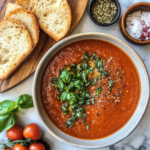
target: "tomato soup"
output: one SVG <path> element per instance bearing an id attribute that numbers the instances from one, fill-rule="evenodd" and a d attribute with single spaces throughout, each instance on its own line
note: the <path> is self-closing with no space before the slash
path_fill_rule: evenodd
<path id="1" fill-rule="evenodd" d="M 130 58 L 118 47 L 108 42 L 100 40 L 82 40 L 70 44 L 60 50 L 50 61 L 44 73 L 41 88 L 41 92 L 43 105 L 48 116 L 53 123 L 57 127 L 62 131 L 71 136 L 82 139 L 98 139 L 106 137 L 114 133 L 118 130 L 122 128 L 129 120 L 132 116 L 138 104 L 141 92 L 140 81 L 138 73 L 136 68 L 134 64 Z M 98 97 L 95 96 L 95 104 L 84 105 L 86 117 L 85 123 L 81 118 L 74 122 L 72 127 L 67 127 L 66 122 L 70 116 L 70 114 L 65 115 L 61 110 L 61 101 L 57 100 L 56 96 L 57 94 L 57 90 L 53 88 L 50 82 L 53 78 L 57 77 L 62 69 L 66 66 L 71 66 L 72 63 L 79 64 L 82 60 L 82 56 L 86 51 L 91 56 L 96 52 L 97 56 L 105 61 L 104 67 L 110 75 L 98 81 L 97 85 L 89 86 L 89 91 L 94 93 L 99 85 L 102 89 Z M 114 80 L 113 89 L 108 89 L 110 80 Z M 86 128 L 88 124 L 88 129 Z"/>

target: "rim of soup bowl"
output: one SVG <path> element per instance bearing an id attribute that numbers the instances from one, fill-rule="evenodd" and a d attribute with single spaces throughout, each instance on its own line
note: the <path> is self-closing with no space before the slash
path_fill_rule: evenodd
<path id="1" fill-rule="evenodd" d="M 103 33 L 99 33 L 91 32 L 89 33 L 83 33 L 70 36 L 62 40 L 57 43 L 47 51 L 47 52 L 43 57 L 40 62 L 37 68 L 34 76 L 32 94 L 33 92 L 33 100 L 35 108 L 35 110 L 42 124 L 49 133 L 53 136 L 60 141 L 72 146 L 74 146 L 80 148 L 90 148 L 88 149 L 97 148 L 101 148 L 113 145 L 121 141 L 130 135 L 136 128 L 140 122 L 144 115 L 148 105 L 150 94 L 150 90 L 149 77 L 148 72 L 144 63 L 138 53 L 130 46 L 123 41 L 111 35 Z M 143 70 L 143 72 L 145 75 L 145 82 L 147 86 L 146 97 L 145 102 L 143 98 L 144 104 L 142 103 L 144 106 L 140 106 L 144 108 L 145 109 L 142 109 L 138 116 L 138 120 L 135 121 L 135 124 L 131 124 L 133 125 L 129 127 L 128 128 L 127 132 L 120 136 L 119 138 L 115 139 L 112 138 L 111 142 L 107 143 L 108 142 L 98 145 L 94 145 L 94 141 L 97 141 L 106 139 L 120 131 L 127 126 L 127 125 L 130 121 L 134 119 L 133 117 L 138 110 L 137 110 L 140 104 L 142 97 L 140 97 L 137 107 L 132 116 L 126 124 L 120 129 L 114 133 L 107 137 L 101 139 L 89 140 L 79 139 L 68 135 L 56 127 L 55 126 L 56 130 L 57 130 L 65 135 L 70 137 L 71 141 L 69 141 L 65 139 L 56 133 L 52 130 L 50 128 L 46 123 L 46 121 L 44 121 L 48 118 L 51 123 L 49 124 L 53 124 L 50 120 L 48 117 L 43 106 L 43 110 L 39 110 L 38 105 L 39 105 L 37 99 L 39 98 L 41 102 L 42 100 L 37 95 L 37 84 L 41 85 L 39 78 L 42 80 L 41 78 L 42 78 L 44 71 L 42 73 L 41 70 L 43 67 L 46 68 L 48 64 L 49 60 L 45 65 L 45 62 L 50 54 L 51 56 L 50 60 L 54 54 L 56 54 L 55 50 L 56 50 L 58 46 L 63 45 L 63 43 L 67 43 L 58 50 L 58 51 L 63 47 L 71 43 L 73 43 L 72 39 L 73 40 L 77 38 L 78 39 L 83 37 L 84 38 L 83 40 L 87 37 L 93 37 L 91 36 L 96 36 L 100 38 L 100 37 L 111 38 L 118 42 L 119 42 L 129 49 L 131 50 L 133 56 L 134 55 L 136 57 L 141 65 Z M 74 139 L 75 140 L 78 140 L 76 139 L 83 141 L 93 141 L 93 144 L 89 145 L 79 143 L 75 143 Z M 142 79 L 138 79 L 141 81 L 141 87 L 142 85 Z M 80 41 L 81 39 L 79 40 L 75 40 L 74 42 L 76 41 Z M 137 69 L 137 65 L 133 62 L 135 65 Z M 99 38 L 91 38 L 92 39 L 97 39 Z M 141 94 L 142 92 L 142 86 L 141 88 Z M 131 60 L 131 57 L 127 54 L 130 58 Z M 52 56 L 51 53 L 51 52 L 53 52 Z M 43 115 L 44 112 L 44 117 L 41 115 Z M 103 40 L 104 39 L 99 39 L 101 40 Z M 89 38 L 87 38 L 87 39 L 91 39 Z M 123 51 L 126 53 L 124 50 Z"/>

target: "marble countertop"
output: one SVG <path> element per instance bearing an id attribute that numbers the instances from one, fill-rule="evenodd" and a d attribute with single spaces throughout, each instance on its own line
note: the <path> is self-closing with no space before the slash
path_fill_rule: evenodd
<path id="1" fill-rule="evenodd" d="M 149 75 L 150 73 L 150 44 L 146 46 L 136 46 L 127 42 L 122 35 L 121 35 L 119 26 L 120 20 L 120 19 L 113 25 L 112 25 L 108 27 L 100 27 L 94 24 L 90 19 L 87 12 L 87 7 L 81 20 L 75 29 L 72 33 L 72 35 L 80 33 L 90 32 L 94 32 L 107 33 L 117 37 L 118 38 L 124 41 L 134 48 L 136 52 L 140 55 L 144 62 L 148 70 Z M 100 150 L 150 150 L 150 116 L 149 118 L 150 112 L 150 102 L 149 105 L 145 114 L 142 120 L 138 126 L 133 132 L 132 134 L 122 141 L 117 144 L 114 145 L 109 147 L 103 148 Z M 37 123 L 42 127 L 43 133 L 42 137 L 50 144 L 51 148 L 51 150 L 81 150 L 78 148 L 76 148 L 65 144 L 59 141 L 49 134 L 44 128 L 40 122 L 35 112 L 34 108 L 32 108 L 25 111 L 24 110 L 24 114 L 16 113 L 18 117 L 18 119 L 17 123 L 23 125 L 21 126 L 25 126 L 28 124 L 32 122 L 36 122 Z M 32 87 L 34 74 L 28 78 L 24 81 L 12 89 L 4 93 L 0 94 L 0 101 L 7 99 L 14 100 L 20 95 L 25 93 L 28 94 L 32 95 Z M 129 6 L 135 3 L 140 2 L 150 2 L 150 0 L 119 0 L 121 5 L 122 15 Z M 4 141 L 6 139 L 5 132 L 0 134 L 0 142 Z"/>

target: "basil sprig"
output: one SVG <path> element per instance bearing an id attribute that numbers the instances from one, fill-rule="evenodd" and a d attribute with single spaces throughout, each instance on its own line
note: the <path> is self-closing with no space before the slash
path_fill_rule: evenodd
<path id="1" fill-rule="evenodd" d="M 14 126 L 17 120 L 17 116 L 15 114 L 16 111 L 20 111 L 18 112 L 23 113 L 22 108 L 25 109 L 29 108 L 34 107 L 33 102 L 33 100 L 31 96 L 26 94 L 22 94 L 24 95 L 19 96 L 17 100 L 16 101 L 16 102 L 9 100 L 5 100 L 1 102 L 0 103 L 0 112 L 1 110 L 0 117 L 0 133 L 9 129 L 13 126 Z"/>

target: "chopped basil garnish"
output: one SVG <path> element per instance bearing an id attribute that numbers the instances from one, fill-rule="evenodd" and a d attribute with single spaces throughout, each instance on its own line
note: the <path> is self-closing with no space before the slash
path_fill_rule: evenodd
<path id="1" fill-rule="evenodd" d="M 91 84 L 94 85 L 98 83 L 98 78 L 94 78 L 94 82 Z"/>
<path id="2" fill-rule="evenodd" d="M 76 64 L 72 64 L 70 68 L 71 71 L 74 71 L 76 68 Z"/>
<path id="3" fill-rule="evenodd" d="M 102 74 L 103 77 L 106 77 L 110 74 L 106 71 L 104 71 Z"/>
<path id="4" fill-rule="evenodd" d="M 58 94 L 56 97 L 62 104 L 60 109 L 64 112 L 64 115 L 71 114 L 72 116 L 66 121 L 67 127 L 72 127 L 74 122 L 80 119 L 82 119 L 85 123 L 86 119 L 86 115 L 85 112 L 84 105 L 95 104 L 95 98 L 93 95 L 92 96 L 88 90 L 88 86 L 97 85 L 99 80 L 101 80 L 101 78 L 109 76 L 109 72 L 107 72 L 104 68 L 104 61 L 99 58 L 95 53 L 90 57 L 88 53 L 89 52 L 85 52 L 83 56 L 82 61 L 79 65 L 73 64 L 69 67 L 63 69 L 58 76 L 58 78 L 53 78 L 50 83 L 53 87 L 57 90 Z M 96 90 L 96 94 L 98 98 L 99 96 L 99 92 L 103 89 L 99 86 Z M 97 68 L 98 72 L 99 72 L 97 77 L 97 74 L 94 79 L 95 68 Z M 111 89 L 113 85 L 113 81 L 109 81 L 109 86 Z M 87 130 L 89 129 L 89 125 L 87 125 Z M 93 76 L 91 77 L 93 78 L 89 78 L 89 75 Z"/>
<path id="5" fill-rule="evenodd" d="M 60 95 L 56 95 L 57 100 L 60 100 Z"/>
<path id="6" fill-rule="evenodd" d="M 84 58 L 87 59 L 89 58 L 89 55 L 86 51 L 84 54 Z"/>
<path id="7" fill-rule="evenodd" d="M 109 87 L 112 88 L 114 83 L 114 81 L 110 80 L 109 83 Z"/>
<path id="8" fill-rule="evenodd" d="M 87 130 L 89 130 L 89 125 L 86 126 Z"/>
<path id="9" fill-rule="evenodd" d="M 99 92 L 103 89 L 100 87 L 99 86 L 96 90 L 97 97 L 99 97 Z"/>
<path id="10" fill-rule="evenodd" d="M 94 104 L 95 104 L 95 100 L 94 96 L 91 100 L 91 103 Z"/>

